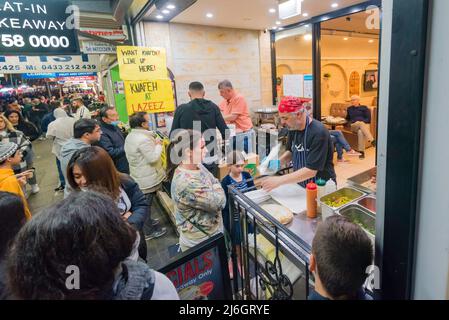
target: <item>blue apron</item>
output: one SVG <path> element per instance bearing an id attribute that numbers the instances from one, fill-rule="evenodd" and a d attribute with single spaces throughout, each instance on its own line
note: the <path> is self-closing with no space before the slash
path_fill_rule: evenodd
<path id="1" fill-rule="evenodd" d="M 303 142 L 299 146 L 295 145 L 297 138 L 295 133 L 295 138 L 292 144 L 291 150 L 292 154 L 293 166 L 294 171 L 296 171 L 306 167 L 308 154 L 307 146 L 307 142 L 308 128 L 310 124 L 309 118 L 307 115 L 305 132 Z M 311 182 L 315 182 L 315 178 L 314 178 L 298 183 L 304 188 L 306 188 L 307 184 Z"/>

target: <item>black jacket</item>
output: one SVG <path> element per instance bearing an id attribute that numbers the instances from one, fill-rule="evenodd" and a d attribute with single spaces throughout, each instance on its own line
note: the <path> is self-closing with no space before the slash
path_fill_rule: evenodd
<path id="1" fill-rule="evenodd" d="M 16 126 L 14 128 L 24 133 L 25 136 L 31 141 L 35 141 L 39 136 L 39 132 L 35 125 L 30 122 L 23 120 Z"/>
<path id="2" fill-rule="evenodd" d="M 211 101 L 204 99 L 195 99 L 188 103 L 180 105 L 177 109 L 175 113 L 171 131 L 172 132 L 177 129 L 193 129 L 193 121 L 201 121 L 201 133 L 208 129 L 214 129 L 218 128 L 224 140 L 225 137 L 225 131 L 227 127 L 220 110 L 216 104 Z"/>
<path id="3" fill-rule="evenodd" d="M 140 189 L 138 185 L 130 176 L 126 175 L 121 175 L 121 186 L 127 195 L 130 200 L 131 204 L 131 209 L 132 215 L 128 218 L 128 222 L 136 228 L 136 230 L 141 231 L 143 230 L 144 224 L 149 214 L 149 207 L 148 202 Z"/>
<path id="4" fill-rule="evenodd" d="M 204 99 L 194 99 L 188 103 L 179 106 L 176 110 L 170 135 L 170 137 L 175 129 L 193 129 L 193 121 L 201 121 L 201 133 L 209 129 L 218 129 L 222 136 L 223 140 L 226 138 L 225 135 L 228 128 L 224 120 L 221 112 L 218 106 L 211 101 Z M 210 141 L 205 141 L 208 146 Z"/>
<path id="5" fill-rule="evenodd" d="M 129 165 L 126 156 L 124 148 L 125 139 L 120 129 L 113 125 L 107 124 L 102 121 L 100 125 L 102 132 L 101 138 L 98 145 L 107 151 L 113 160 L 116 167 L 118 171 L 124 173 L 129 174 Z"/>

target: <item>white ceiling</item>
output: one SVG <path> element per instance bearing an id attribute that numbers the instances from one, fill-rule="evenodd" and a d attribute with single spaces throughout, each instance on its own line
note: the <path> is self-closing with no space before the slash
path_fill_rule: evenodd
<path id="1" fill-rule="evenodd" d="M 307 17 L 299 16 L 285 20 L 280 20 L 277 12 L 273 14 L 268 11 L 271 8 L 278 8 L 278 1 L 274 0 L 199 0 L 189 8 L 173 19 L 170 22 L 227 27 L 231 28 L 252 29 L 259 30 L 270 29 L 276 25 L 276 21 L 281 21 L 283 26 L 306 20 L 312 17 L 364 2 L 364 0 L 303 0 L 302 5 L 302 12 L 310 15 Z M 339 3 L 338 9 L 330 7 L 332 3 Z M 206 17 L 206 13 L 211 13 L 215 16 L 211 19 Z"/>

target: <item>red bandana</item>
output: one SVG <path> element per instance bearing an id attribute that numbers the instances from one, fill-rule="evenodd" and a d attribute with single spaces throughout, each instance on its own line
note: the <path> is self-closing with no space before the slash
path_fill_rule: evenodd
<path id="1" fill-rule="evenodd" d="M 292 113 L 297 112 L 305 108 L 305 104 L 310 103 L 311 99 L 302 98 L 294 97 L 288 96 L 290 97 L 284 97 L 281 101 L 278 107 L 279 114 L 280 113 Z"/>

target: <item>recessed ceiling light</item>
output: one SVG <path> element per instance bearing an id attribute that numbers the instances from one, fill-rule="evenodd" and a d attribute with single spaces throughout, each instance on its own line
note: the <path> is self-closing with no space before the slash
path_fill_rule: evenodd
<path id="1" fill-rule="evenodd" d="M 305 34 L 304 36 L 304 40 L 308 41 L 312 40 L 312 35 L 310 34 Z"/>
<path id="2" fill-rule="evenodd" d="M 338 3 L 334 3 L 330 6 L 333 8 L 337 8 L 339 6 Z"/>
<path id="3" fill-rule="evenodd" d="M 372 43 L 375 41 L 372 39 L 371 39 L 367 42 Z"/>
<path id="4" fill-rule="evenodd" d="M 211 13 L 207 13 L 206 16 L 208 18 L 212 18 L 215 16 Z"/>
<path id="5" fill-rule="evenodd" d="M 310 15 L 307 13 L 303 13 L 303 15 L 302 13 L 303 17 L 308 17 Z"/>
<path id="6" fill-rule="evenodd" d="M 343 40 L 346 41 L 350 38 L 347 37 L 344 37 Z"/>
<path id="7" fill-rule="evenodd" d="M 270 8 L 269 11 L 269 13 L 276 13 L 276 9 L 272 8 Z"/>
<path id="8" fill-rule="evenodd" d="M 170 11 L 168 10 L 162 10 L 162 13 L 165 14 L 170 14 Z"/>
<path id="9" fill-rule="evenodd" d="M 282 22 L 278 21 L 277 20 L 276 25 L 281 25 L 281 23 Z"/>
<path id="10" fill-rule="evenodd" d="M 157 15 L 156 18 L 158 19 L 162 19 L 165 17 L 162 15 Z"/>
<path id="11" fill-rule="evenodd" d="M 171 4 L 169 4 L 168 6 L 167 4 L 167 9 L 172 10 L 176 8 L 176 6 Z"/>

